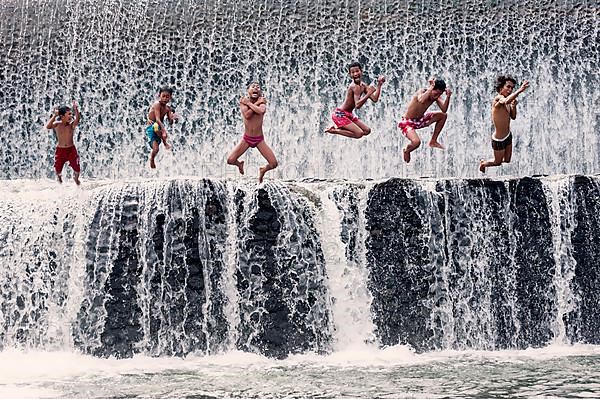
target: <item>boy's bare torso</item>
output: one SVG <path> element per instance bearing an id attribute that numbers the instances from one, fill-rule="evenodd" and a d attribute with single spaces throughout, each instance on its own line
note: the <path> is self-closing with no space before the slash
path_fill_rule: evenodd
<path id="1" fill-rule="evenodd" d="M 156 110 L 158 109 L 160 113 L 160 121 L 163 122 L 165 116 L 169 111 L 170 109 L 168 105 L 164 105 L 157 101 L 150 108 L 148 114 L 148 118 L 149 124 L 153 123 L 154 122 L 158 122 L 155 120 Z"/>
<path id="2" fill-rule="evenodd" d="M 74 137 L 74 128 L 71 123 L 66 124 L 59 122 L 54 124 L 53 129 L 55 131 L 57 138 L 57 147 L 62 148 L 66 148 L 74 146 L 73 135 Z"/>
<path id="3" fill-rule="evenodd" d="M 355 99 L 359 99 L 365 94 L 367 94 L 367 87 L 366 83 L 362 82 L 359 84 L 352 82 L 348 87 L 345 98 L 344 103 L 339 107 L 348 112 L 353 112 L 356 106 Z"/>
<path id="4" fill-rule="evenodd" d="M 427 89 L 420 89 L 413 97 L 407 108 L 407 110 L 404 116 L 407 119 L 417 119 L 422 117 L 428 109 L 435 101 L 428 96 L 426 98 L 423 102 L 419 101 L 419 96 L 423 96 L 427 91 Z"/>
<path id="5" fill-rule="evenodd" d="M 250 107 L 244 104 L 240 104 L 240 110 L 242 115 L 244 126 L 244 131 L 246 135 L 255 137 L 263 135 L 263 125 L 264 113 L 258 113 L 254 112 L 248 117 L 244 116 L 250 108 Z M 256 101 L 252 101 L 252 99 L 248 100 L 254 104 L 254 105 L 259 106 L 262 104 L 266 104 L 266 100 L 262 97 L 259 97 Z"/>
<path id="6" fill-rule="evenodd" d="M 505 97 L 501 95 L 497 95 L 494 99 L 492 105 L 492 118 L 495 128 L 494 138 L 501 140 L 508 136 L 510 132 L 510 112 L 511 104 L 506 104 L 503 106 L 496 107 L 496 103 L 499 101 L 505 98 Z"/>

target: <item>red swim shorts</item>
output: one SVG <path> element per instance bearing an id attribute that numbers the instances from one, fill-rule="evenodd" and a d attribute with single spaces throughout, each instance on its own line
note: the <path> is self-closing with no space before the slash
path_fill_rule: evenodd
<path id="1" fill-rule="evenodd" d="M 398 128 L 402 129 L 402 132 L 406 137 L 407 133 L 407 128 L 410 127 L 414 129 L 420 129 L 425 127 L 431 124 L 431 120 L 433 115 L 434 114 L 430 112 L 426 112 L 422 117 L 413 119 L 408 119 L 403 116 L 401 120 L 398 124 Z"/>
<path id="2" fill-rule="evenodd" d="M 263 135 L 257 136 L 250 136 L 246 134 L 244 134 L 243 139 L 249 146 L 253 148 L 257 146 L 258 144 L 264 140 L 264 136 Z"/>
<path id="3" fill-rule="evenodd" d="M 57 174 L 61 174 L 64 164 L 68 161 L 72 169 L 76 172 L 80 172 L 79 156 L 75 147 L 76 146 L 66 147 L 67 148 L 59 147 L 56 148 L 55 156 L 55 160 L 54 167 Z"/>
<path id="4" fill-rule="evenodd" d="M 350 112 L 347 111 L 340 108 L 336 108 L 334 112 L 332 113 L 331 117 L 334 123 L 337 127 L 341 127 L 359 121 L 359 118 L 354 115 Z"/>

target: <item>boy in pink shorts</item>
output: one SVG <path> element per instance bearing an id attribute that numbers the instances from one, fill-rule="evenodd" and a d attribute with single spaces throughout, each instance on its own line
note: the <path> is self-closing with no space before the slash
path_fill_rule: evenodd
<path id="1" fill-rule="evenodd" d="M 413 96 L 405 114 L 402 118 L 398 125 L 402 132 L 410 141 L 403 149 L 403 157 L 405 162 L 409 163 L 411 159 L 410 153 L 419 147 L 421 143 L 420 137 L 416 134 L 416 129 L 420 129 L 436 123 L 432 137 L 429 143 L 429 147 L 445 149 L 437 140 L 447 118 L 447 111 L 451 95 L 451 91 L 446 88 L 446 84 L 443 79 L 429 79 L 429 87 L 425 89 L 421 89 Z M 434 102 L 438 105 L 441 111 L 426 112 Z M 443 102 L 440 97 L 445 91 L 446 97 Z"/>
<path id="2" fill-rule="evenodd" d="M 250 147 L 258 149 L 261 154 L 267 161 L 267 165 L 263 166 L 259 168 L 259 182 L 262 183 L 265 173 L 277 167 L 278 163 L 274 153 L 264 140 L 263 131 L 263 121 L 266 110 L 266 101 L 262 93 L 260 85 L 254 82 L 249 85 L 247 95 L 240 99 L 240 110 L 243 119 L 245 131 L 242 139 L 236 146 L 228 157 L 227 163 L 238 167 L 240 174 L 244 174 L 244 161 L 239 161 L 239 159 Z"/>
<path id="3" fill-rule="evenodd" d="M 355 108 L 359 109 L 370 99 L 375 103 L 380 98 L 382 84 L 385 82 L 385 77 L 381 75 L 378 79 L 378 84 L 377 88 L 368 85 L 362 81 L 362 77 L 363 73 L 361 63 L 354 62 L 348 66 L 349 75 L 352 79 L 352 83 L 348 87 L 346 91 L 345 101 L 341 106 L 335 109 L 331 116 L 335 126 L 328 127 L 325 131 L 329 133 L 336 134 L 358 139 L 371 133 L 371 129 L 356 117 L 352 112 Z"/>

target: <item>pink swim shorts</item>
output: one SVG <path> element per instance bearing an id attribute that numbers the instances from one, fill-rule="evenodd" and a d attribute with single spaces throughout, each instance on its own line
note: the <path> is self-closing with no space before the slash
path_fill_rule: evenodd
<path id="1" fill-rule="evenodd" d="M 332 113 L 331 117 L 334 123 L 337 127 L 341 127 L 359 121 L 359 118 L 354 115 L 350 112 L 347 111 L 340 108 L 336 108 L 334 112 Z"/>
<path id="2" fill-rule="evenodd" d="M 406 136 L 408 132 L 408 127 L 415 129 L 420 129 L 425 127 L 431 124 L 431 120 L 433 115 L 434 114 L 430 112 L 426 112 L 422 117 L 413 119 L 408 119 L 403 116 L 401 120 L 398 124 L 398 128 L 402 129 L 402 133 Z"/>
<path id="3" fill-rule="evenodd" d="M 249 146 L 253 148 L 257 146 L 258 144 L 264 140 L 264 136 L 263 135 L 257 136 L 250 136 L 246 134 L 244 134 L 243 139 Z"/>

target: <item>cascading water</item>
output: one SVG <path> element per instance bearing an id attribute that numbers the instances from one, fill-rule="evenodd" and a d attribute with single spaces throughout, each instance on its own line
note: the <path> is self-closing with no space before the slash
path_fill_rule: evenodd
<path id="1" fill-rule="evenodd" d="M 6 106 L 0 112 L 4 144 L 0 148 L 0 272 L 0 397 L 24 396 L 5 393 L 36 365 L 53 365 L 55 350 L 79 366 L 103 361 L 98 385 L 78 377 L 78 384 L 50 382 L 67 397 L 124 397 L 125 388 L 138 384 L 140 397 L 190 397 L 198 394 L 198 381 L 202 381 L 202 397 L 253 398 L 398 397 L 400 391 L 425 396 L 504 396 L 600 394 L 594 380 L 600 373 L 595 363 L 600 342 L 600 194 L 598 132 L 600 31 L 597 22 L 600 4 L 592 2 L 430 2 L 354 0 L 339 4 L 316 1 L 68 1 L 57 4 L 41 0 L 0 3 L 0 86 Z M 225 165 L 225 156 L 242 135 L 238 99 L 249 81 L 263 82 L 269 104 L 264 131 L 281 164 L 262 185 L 238 176 L 237 168 Z M 447 124 L 441 137 L 448 151 L 420 148 L 409 166 L 399 156 L 405 140 L 395 126 L 411 96 L 434 73 L 446 79 L 453 91 Z M 478 180 L 477 160 L 490 156 L 490 108 L 494 77 L 501 72 L 531 81 L 531 89 L 520 98 L 519 115 L 512 125 L 515 138 L 513 162 L 489 173 L 531 177 Z M 322 133 L 330 123 L 329 112 L 340 103 L 348 80 L 344 65 L 355 59 L 364 63 L 368 81 L 387 75 L 381 100 L 356 112 L 373 130 L 372 135 L 356 141 Z M 54 105 L 78 101 L 84 114 L 75 139 L 83 165 L 83 187 L 50 182 L 55 138 L 43 126 Z M 568 361 L 567 374 L 541 372 L 534 392 L 510 385 L 512 380 L 538 378 L 514 363 L 499 362 L 504 383 L 477 371 L 491 364 L 467 357 L 481 349 L 491 356 L 535 353 L 565 344 L 567 353 L 581 353 L 581 359 Z M 157 171 L 147 168 L 148 147 L 143 134 L 146 110 L 161 84 L 175 86 L 175 105 L 183 120 L 170 131 L 174 151 L 160 151 Z M 246 176 L 256 176 L 261 157 L 251 150 L 246 156 Z M 18 368 L 12 360 L 14 351 L 25 351 L 26 366 Z M 584 388 L 560 382 L 582 374 Z M 411 388 L 420 378 L 433 384 L 417 392 Z M 438 355 L 456 350 L 460 357 L 439 360 Z M 104 366 L 119 368 L 117 381 Z M 472 371 L 481 382 L 463 381 Z M 398 361 L 417 365 L 397 370 Z M 559 386 L 542 389 L 553 377 Z"/>
<path id="2" fill-rule="evenodd" d="M 518 117 L 513 123 L 515 150 L 512 164 L 490 173 L 518 175 L 575 173 L 589 174 L 599 171 L 598 129 L 600 35 L 595 2 L 522 1 L 492 2 L 465 1 L 461 3 L 355 0 L 340 4 L 317 1 L 171 1 L 161 2 L 120 0 L 51 2 L 43 0 L 0 3 L 0 32 L 2 40 L 0 89 L 6 104 L 0 112 L 0 126 L 5 133 L 0 153 L 0 178 L 51 177 L 54 137 L 43 126 L 54 106 L 77 100 L 84 114 L 76 138 L 85 177 L 120 178 L 126 177 L 195 175 L 205 177 L 223 177 L 236 174 L 235 168 L 225 166 L 225 157 L 242 135 L 237 101 L 251 79 L 262 81 L 269 103 L 265 124 L 266 138 L 278 156 L 281 165 L 273 176 L 339 178 L 405 176 L 476 177 L 479 158 L 491 156 L 490 141 L 491 128 L 490 107 L 495 76 L 504 72 L 531 81 L 531 89 L 521 97 Z M 421 148 L 410 165 L 405 165 L 400 154 L 405 140 L 396 125 L 412 95 L 433 73 L 445 78 L 454 92 L 441 140 L 448 146 L 447 152 Z M 370 137 L 355 141 L 322 133 L 330 123 L 329 113 L 340 103 L 349 80 L 345 67 L 354 58 L 363 62 L 368 79 L 384 73 L 388 79 L 379 103 L 367 105 L 357 113 L 374 130 Z M 175 86 L 174 104 L 184 120 L 171 131 L 174 151 L 160 153 L 158 172 L 147 168 L 148 147 L 144 137 L 145 114 L 161 83 Z M 250 165 L 263 161 L 252 152 L 247 158 Z"/>

